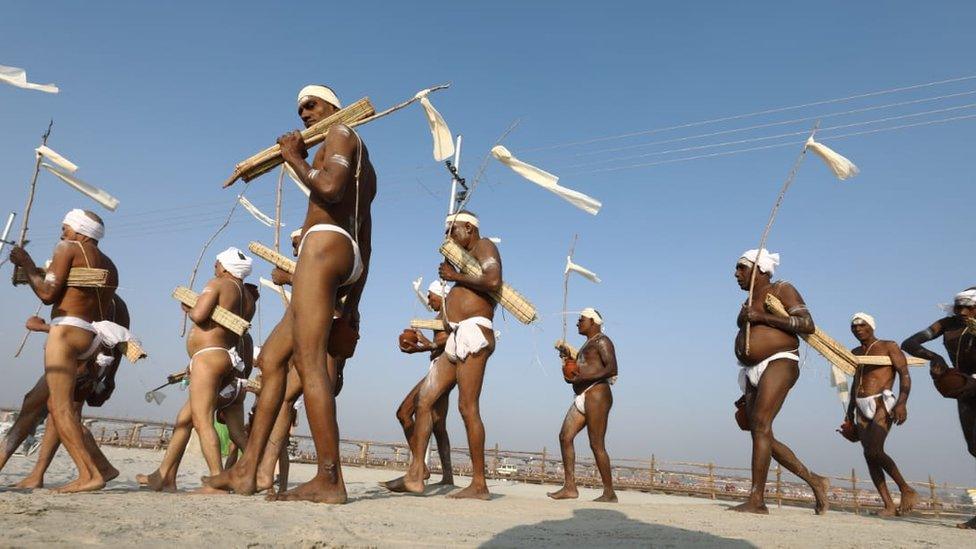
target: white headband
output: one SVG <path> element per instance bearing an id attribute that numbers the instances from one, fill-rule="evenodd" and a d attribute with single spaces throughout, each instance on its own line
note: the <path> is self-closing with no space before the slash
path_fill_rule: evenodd
<path id="1" fill-rule="evenodd" d="M 457 214 L 448 215 L 445 221 L 446 227 L 450 227 L 454 223 L 462 223 L 466 222 L 469 223 L 475 227 L 479 227 L 479 222 L 478 218 L 471 214 L 462 212 Z"/>
<path id="2" fill-rule="evenodd" d="M 301 237 L 302 233 L 302 229 L 298 229 L 290 233 L 290 238 L 293 239 Z"/>
<path id="3" fill-rule="evenodd" d="M 252 270 L 252 258 L 245 255 L 242 251 L 235 247 L 231 247 L 216 255 L 217 261 L 231 274 L 237 278 L 243 279 L 249 276 Z"/>
<path id="4" fill-rule="evenodd" d="M 104 235 L 104 226 L 100 223 L 92 219 L 82 209 L 71 209 L 65 216 L 62 223 L 69 226 L 78 234 L 97 240 L 101 240 Z"/>
<path id="5" fill-rule="evenodd" d="M 976 289 L 969 289 L 964 291 L 957 294 L 954 298 L 954 305 L 962 305 L 969 306 L 976 305 Z"/>
<path id="6" fill-rule="evenodd" d="M 434 280 L 428 287 L 428 292 L 436 295 L 442 298 L 446 297 L 450 289 L 450 287 L 444 282 L 440 280 Z"/>
<path id="7" fill-rule="evenodd" d="M 851 322 L 852 326 L 856 321 L 860 320 L 869 325 L 872 329 L 876 329 L 876 323 L 874 317 L 866 313 L 862 312 L 856 312 L 852 317 Z"/>
<path id="8" fill-rule="evenodd" d="M 602 326 L 603 322 L 602 316 L 593 308 L 586 308 L 581 311 L 580 316 L 586 318 L 592 319 L 597 326 Z"/>
<path id="9" fill-rule="evenodd" d="M 300 90 L 297 100 L 299 107 L 306 97 L 314 97 L 319 98 L 336 107 L 337 108 L 341 108 L 341 104 L 337 96 L 334 91 L 325 86 L 319 85 L 308 85 Z"/>
<path id="10" fill-rule="evenodd" d="M 751 264 L 756 264 L 758 258 L 758 264 L 760 271 L 764 273 L 773 274 L 776 268 L 780 263 L 780 255 L 777 253 L 770 253 L 767 249 L 763 248 L 761 253 L 756 249 L 747 250 L 739 257 L 739 262 L 744 259 Z"/>

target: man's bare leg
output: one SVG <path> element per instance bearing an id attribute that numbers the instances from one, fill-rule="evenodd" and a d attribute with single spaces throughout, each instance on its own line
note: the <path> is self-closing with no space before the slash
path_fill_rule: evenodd
<path id="1" fill-rule="evenodd" d="M 586 417 L 576 409 L 575 404 L 571 404 L 564 419 L 559 435 L 559 440 L 564 472 L 564 484 L 562 488 L 554 492 L 547 493 L 547 496 L 553 499 L 573 499 L 578 498 L 578 490 L 575 478 L 575 454 L 574 439 L 586 425 Z"/>
<path id="2" fill-rule="evenodd" d="M 409 441 L 411 456 L 407 473 L 402 477 L 380 484 L 392 491 L 419 494 L 423 493 L 426 468 L 424 459 L 433 428 L 434 407 L 439 399 L 455 385 L 457 368 L 443 354 L 434 364 L 422 384 L 416 399 L 412 437 Z"/>
<path id="3" fill-rule="evenodd" d="M 19 415 L 0 444 L 0 469 L 1 471 L 9 459 L 18 449 L 30 433 L 39 424 L 47 409 L 46 407 L 49 393 L 43 374 L 33 388 L 25 394 Z"/>
<path id="4" fill-rule="evenodd" d="M 968 451 L 976 459 L 976 397 L 970 397 L 957 399 L 957 406 L 960 423 Z M 957 528 L 976 530 L 976 517 L 965 522 L 957 524 Z"/>
<path id="5" fill-rule="evenodd" d="M 118 477 L 120 473 L 109 461 L 100 448 L 89 429 L 83 425 L 83 433 L 85 446 L 93 458 L 99 471 L 106 483 Z M 79 403 L 79 416 L 81 412 L 82 403 Z"/>
<path id="6" fill-rule="evenodd" d="M 294 368 L 289 368 L 287 372 L 285 393 L 264 452 L 256 473 L 256 491 L 261 492 L 272 488 L 274 480 L 275 467 L 280 461 L 280 457 L 289 440 L 291 428 L 294 422 L 295 413 L 294 404 L 302 394 L 302 386 L 300 377 Z"/>
<path id="7" fill-rule="evenodd" d="M 137 475 L 137 481 L 155 491 L 175 492 L 177 490 L 176 479 L 178 469 L 191 435 L 192 427 L 192 416 L 188 399 L 178 413 L 173 429 L 172 435 L 168 444 L 162 461 L 158 469 L 149 475 Z"/>
<path id="8" fill-rule="evenodd" d="M 257 360 L 262 374 L 262 390 L 258 397 L 246 447 L 241 457 L 233 467 L 217 475 L 201 478 L 205 485 L 221 490 L 230 490 L 237 494 L 248 495 L 255 493 L 257 468 L 261 460 L 284 397 L 287 366 L 292 350 L 292 322 L 290 309 L 268 337 Z"/>
<path id="9" fill-rule="evenodd" d="M 404 398 L 396 411 L 396 416 L 397 420 L 400 424 L 405 436 L 405 440 L 409 443 L 413 435 L 415 420 L 416 400 L 422 386 L 425 382 L 425 378 L 419 381 Z M 425 469 L 425 473 L 424 480 L 429 479 L 430 475 L 429 469 Z M 436 438 L 437 428 L 437 420 L 434 418 L 434 432 Z M 379 482 L 381 486 L 387 487 L 387 482 Z M 439 441 L 437 446 L 441 447 Z"/>
<path id="10" fill-rule="evenodd" d="M 195 357 L 192 362 L 192 373 L 190 377 L 189 398 L 193 426 L 198 435 L 202 453 L 212 476 L 222 471 L 219 437 L 214 426 L 214 418 L 217 395 L 224 377 L 231 367 L 230 359 L 227 353 L 219 351 L 209 351 Z"/>
<path id="11" fill-rule="evenodd" d="M 799 377 L 798 365 L 795 361 L 785 359 L 773 361 L 766 369 L 757 388 L 747 387 L 746 404 L 752 427 L 753 450 L 752 461 L 752 485 L 749 500 L 730 509 L 735 511 L 768 514 L 764 499 L 766 481 L 771 457 L 775 458 L 779 463 L 812 486 L 817 501 L 815 510 L 817 514 L 825 513 L 828 505 L 826 495 L 829 484 L 828 480 L 810 472 L 787 446 L 774 438 L 772 431 L 772 423 L 782 406 L 789 391 Z"/>
<path id="12" fill-rule="evenodd" d="M 69 493 L 98 490 L 105 486 L 105 482 L 93 458 L 85 446 L 82 426 L 73 401 L 73 397 L 78 365 L 78 355 L 90 346 L 94 335 L 82 329 L 70 326 L 53 326 L 50 330 L 45 350 L 45 375 L 50 392 L 48 403 L 48 409 L 61 441 L 77 467 L 79 475 L 78 479 L 56 489 L 57 493 Z"/>
<path id="13" fill-rule="evenodd" d="M 433 410 L 433 435 L 437 445 L 438 453 L 442 471 L 442 479 L 435 485 L 448 486 L 454 486 L 454 481 L 451 457 L 451 450 L 449 437 L 446 426 L 446 421 L 449 405 L 449 391 L 446 391 L 437 401 Z"/>
<path id="14" fill-rule="evenodd" d="M 33 468 L 29 474 L 14 486 L 14 488 L 23 489 L 35 489 L 43 487 L 44 474 L 50 465 L 60 445 L 60 439 L 50 416 L 45 423 L 45 428 L 41 443 L 37 453 L 37 459 Z"/>
<path id="15" fill-rule="evenodd" d="M 594 500 L 598 502 L 617 502 L 617 497 L 613 487 L 612 473 L 610 460 L 605 447 L 605 438 L 609 415 L 613 400 L 610 388 L 606 383 L 600 383 L 588 391 L 585 402 L 585 413 L 586 426 L 591 449 L 603 484 L 603 494 Z"/>
<path id="16" fill-rule="evenodd" d="M 448 495 L 447 497 L 461 499 L 477 499 L 486 500 L 490 498 L 485 476 L 485 430 L 480 414 L 480 397 L 486 365 L 493 351 L 494 333 L 485 334 L 493 344 L 489 348 L 468 356 L 457 368 L 457 383 L 459 394 L 459 408 L 466 430 L 472 466 L 472 481 L 468 487 Z"/>

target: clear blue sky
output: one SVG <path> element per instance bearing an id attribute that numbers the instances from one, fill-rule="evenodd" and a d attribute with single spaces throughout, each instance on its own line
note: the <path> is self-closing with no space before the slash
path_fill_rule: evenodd
<path id="1" fill-rule="evenodd" d="M 32 82 L 57 82 L 63 93 L 55 96 L 0 85 L 0 180 L 4 212 L 22 209 L 35 144 L 51 116 L 56 122 L 50 145 L 79 164 L 79 177 L 110 190 L 122 201 L 118 212 L 108 215 L 104 248 L 122 269 L 121 291 L 152 360 L 121 369 L 117 393 L 103 413 L 171 419 L 184 395 L 174 390 L 161 408 L 143 403 L 143 392 L 186 364 L 178 308 L 169 291 L 186 280 L 200 247 L 239 192 L 219 189 L 235 163 L 297 126 L 294 96 L 304 83 L 330 82 L 347 103 L 366 95 L 381 109 L 436 83 L 453 81 L 453 87 L 432 97 L 454 131 L 465 134 L 463 173 L 471 180 L 486 150 L 514 119 L 522 121 L 505 143 L 517 155 L 563 176 L 561 183 L 603 199 L 604 211 L 591 218 L 493 163 L 471 203 L 488 235 L 500 236 L 506 279 L 538 305 L 543 321 L 532 329 L 498 316 L 502 338 L 489 367 L 482 400 L 488 443 L 522 450 L 556 449 L 556 434 L 571 397 L 550 346 L 560 333 L 561 268 L 572 233 L 581 233 L 576 259 L 604 277 L 601 286 L 573 279 L 570 308 L 598 307 L 619 350 L 620 372 L 608 441 L 612 456 L 747 463 L 750 441 L 732 422 L 732 403 L 738 396 L 732 343 L 741 293 L 731 275 L 739 252 L 755 246 L 774 197 L 799 149 L 796 145 L 692 161 L 606 171 L 600 169 L 799 140 L 795 137 L 629 159 L 622 157 L 806 130 L 811 121 L 662 145 L 607 151 L 656 141 L 976 90 L 973 80 L 758 117 L 572 147 L 532 149 L 975 74 L 972 2 L 866 4 L 825 0 L 815 4 L 700 2 L 596 4 L 524 2 L 430 4 L 335 3 L 14 3 L 0 17 L 0 64 L 26 67 Z M 847 319 L 859 309 L 876 315 L 881 337 L 900 340 L 939 317 L 936 305 L 973 282 L 971 192 L 974 119 L 831 141 L 829 136 L 972 113 L 966 109 L 826 132 L 822 139 L 856 161 L 863 173 L 854 181 L 838 183 L 814 157 L 802 167 L 769 242 L 784 258 L 778 275 L 796 283 L 820 326 L 852 346 Z M 422 314 L 408 286 L 413 277 L 434 277 L 448 182 L 444 169 L 431 160 L 429 131 L 417 106 L 362 129 L 381 181 L 374 212 L 374 260 L 363 306 L 364 333 L 340 402 L 341 432 L 348 437 L 394 440 L 402 436 L 392 414 L 403 395 L 425 372 L 425 360 L 399 354 L 394 340 L 409 318 Z M 925 370 L 915 369 L 908 424 L 895 429 L 888 447 L 911 479 L 935 478 L 973 485 L 974 468 L 959 431 L 954 403 L 937 396 Z M 834 433 L 842 414 L 823 359 L 808 350 L 800 378 L 775 429 L 813 469 L 842 474 L 854 465 L 864 474 L 860 450 Z M 21 360 L 9 359 L 37 302 L 25 288 L 4 287 L 0 335 L 6 380 L 0 387 L 0 402 L 13 406 L 41 372 L 41 338 L 34 336 Z M 31 226 L 35 259 L 48 258 L 66 208 L 97 206 L 44 174 Z M 973 104 L 974 94 L 823 120 L 826 127 Z M 271 241 L 269 230 L 241 213 L 209 253 L 253 240 Z M 265 337 L 282 311 L 277 298 L 266 294 L 255 335 Z M 248 194 L 266 212 L 273 211 L 273 176 L 254 182 Z M 301 222 L 302 196 L 288 186 L 284 209 L 289 231 Z M 451 412 L 452 436 L 457 445 L 466 445 L 457 413 Z M 579 455 L 590 455 L 582 436 Z"/>

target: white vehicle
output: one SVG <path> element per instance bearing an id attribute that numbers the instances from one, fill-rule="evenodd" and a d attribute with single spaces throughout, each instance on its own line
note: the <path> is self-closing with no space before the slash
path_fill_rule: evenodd
<path id="1" fill-rule="evenodd" d="M 515 465 L 505 464 L 497 467 L 497 473 L 501 475 L 512 475 L 518 473 L 518 469 Z"/>

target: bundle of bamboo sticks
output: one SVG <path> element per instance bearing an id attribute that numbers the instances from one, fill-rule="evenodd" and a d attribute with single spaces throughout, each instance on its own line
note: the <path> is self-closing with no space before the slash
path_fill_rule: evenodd
<path id="1" fill-rule="evenodd" d="M 490 293 L 491 297 L 520 321 L 525 324 L 529 324 L 538 319 L 535 307 L 523 296 L 505 282 L 499 291 Z M 479 263 L 465 250 L 452 240 L 448 239 L 440 247 L 439 252 L 450 262 L 459 267 L 462 273 L 477 276 L 482 275 L 482 269 Z"/>
<path id="2" fill-rule="evenodd" d="M 290 274 L 294 274 L 296 266 L 296 261 L 284 256 L 271 248 L 258 242 L 253 241 L 249 243 L 249 250 L 257 256 L 269 262 L 280 269 Z"/>
<path id="3" fill-rule="evenodd" d="M 124 343 L 124 353 L 129 362 L 134 364 L 139 360 L 148 356 L 138 341 L 134 339 L 130 339 L 129 341 Z"/>
<path id="4" fill-rule="evenodd" d="M 414 329 L 438 331 L 446 331 L 444 320 L 440 319 L 412 319 L 410 322 L 410 327 Z"/>
<path id="5" fill-rule="evenodd" d="M 67 286 L 72 287 L 106 287 L 109 271 L 105 269 L 81 267 L 75 267 L 70 269 L 67 282 Z M 23 269 L 17 268 L 14 273 L 14 285 L 28 284 L 28 274 Z M 41 269 L 42 276 L 47 271 Z"/>
<path id="6" fill-rule="evenodd" d="M 210 317 L 213 321 L 240 336 L 244 334 L 250 327 L 250 323 L 239 316 L 218 305 Z M 188 288 L 179 285 L 172 293 L 172 297 L 189 307 L 193 307 L 196 303 L 199 295 Z"/>
<path id="7" fill-rule="evenodd" d="M 821 328 L 816 328 L 814 334 L 800 334 L 804 341 L 831 363 L 852 377 L 860 364 L 871 365 L 891 365 L 890 358 L 885 356 L 856 356 L 842 344 L 824 332 Z M 780 300 L 774 295 L 770 293 L 765 297 L 765 306 L 768 311 L 777 316 L 788 318 L 789 314 Z M 926 363 L 925 361 L 914 357 L 908 357 L 908 364 L 912 366 L 920 366 Z"/>
<path id="8" fill-rule="evenodd" d="M 302 137 L 306 147 L 310 148 L 324 141 L 328 131 L 331 127 L 340 124 L 354 126 L 375 114 L 375 110 L 368 97 L 345 107 L 301 132 Z M 269 171 L 283 163 L 280 146 L 276 144 L 257 153 L 237 164 L 232 175 L 224 183 L 224 187 L 230 186 L 238 179 L 249 181 Z"/>
<path id="9" fill-rule="evenodd" d="M 249 391 L 255 394 L 260 394 L 262 386 L 262 382 L 260 378 L 253 378 L 247 380 L 245 390 Z"/>

